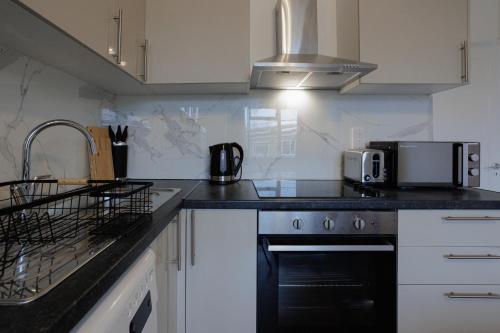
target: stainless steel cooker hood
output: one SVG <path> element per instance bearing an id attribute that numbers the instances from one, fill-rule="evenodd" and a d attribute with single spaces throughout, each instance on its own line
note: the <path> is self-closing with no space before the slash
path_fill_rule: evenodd
<path id="1" fill-rule="evenodd" d="M 351 60 L 321 55 L 318 54 L 317 0 L 279 0 L 276 15 L 276 27 L 277 55 L 258 61 L 254 63 L 251 76 L 250 87 L 254 89 L 324 89 L 337 90 L 369 73 L 377 68 L 376 64 L 362 63 Z"/>

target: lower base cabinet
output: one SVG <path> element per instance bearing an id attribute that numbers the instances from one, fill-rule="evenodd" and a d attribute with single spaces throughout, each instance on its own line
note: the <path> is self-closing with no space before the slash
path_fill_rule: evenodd
<path id="1" fill-rule="evenodd" d="M 188 210 L 186 265 L 186 333 L 205 333 L 209 332 L 226 333 L 256 333 L 256 292 L 257 264 L 256 260 L 257 252 L 257 210 Z"/>
<path id="2" fill-rule="evenodd" d="M 400 210 L 398 217 L 398 333 L 500 333 L 500 240 L 498 236 L 500 228 L 500 210 Z"/>
<path id="3" fill-rule="evenodd" d="M 256 333 L 257 225 L 257 210 L 224 210 L 181 210 L 151 245 L 157 257 L 156 268 L 159 294 L 158 309 L 158 326 L 161 333 Z"/>
<path id="4" fill-rule="evenodd" d="M 185 277 L 182 272 L 181 260 L 183 253 L 182 253 L 179 241 L 181 237 L 181 222 L 186 215 L 182 210 L 176 217 L 171 220 L 167 226 L 157 237 L 149 247 L 154 251 L 156 258 L 155 266 L 158 295 L 157 311 L 158 315 L 158 333 L 170 333 L 183 332 L 184 328 L 184 304 L 183 302 Z"/>
<path id="5" fill-rule="evenodd" d="M 398 290 L 399 305 L 398 310 L 398 333 L 500 333 L 500 300 L 493 295 L 500 295 L 500 285 L 399 285 Z"/>

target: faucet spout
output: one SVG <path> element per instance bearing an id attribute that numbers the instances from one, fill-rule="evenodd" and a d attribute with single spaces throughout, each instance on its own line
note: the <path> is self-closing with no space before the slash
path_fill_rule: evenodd
<path id="1" fill-rule="evenodd" d="M 26 181 L 30 179 L 31 159 L 31 151 L 32 143 L 41 132 L 50 127 L 59 126 L 64 126 L 71 127 L 77 130 L 84 135 L 87 140 L 90 153 L 93 155 L 97 153 L 97 149 L 94 141 L 92 137 L 86 128 L 79 124 L 73 121 L 61 119 L 56 119 L 45 122 L 37 126 L 30 131 L 26 137 L 23 144 L 23 152 L 22 157 L 23 161 L 22 172 L 22 180 Z"/>

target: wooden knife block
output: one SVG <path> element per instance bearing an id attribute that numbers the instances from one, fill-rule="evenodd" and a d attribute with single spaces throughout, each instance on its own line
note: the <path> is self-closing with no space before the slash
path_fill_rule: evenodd
<path id="1" fill-rule="evenodd" d="M 114 172 L 112 154 L 112 145 L 109 136 L 108 128 L 92 127 L 88 127 L 88 130 L 92 136 L 96 145 L 97 153 L 89 156 L 91 179 L 94 180 L 115 180 Z"/>

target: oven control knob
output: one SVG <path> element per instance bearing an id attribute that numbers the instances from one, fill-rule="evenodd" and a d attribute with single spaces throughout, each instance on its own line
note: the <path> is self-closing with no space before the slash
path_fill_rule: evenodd
<path id="1" fill-rule="evenodd" d="M 353 225 L 354 229 L 359 230 L 363 230 L 365 228 L 366 224 L 366 222 L 361 218 L 357 216 L 353 218 Z"/>
<path id="2" fill-rule="evenodd" d="M 299 218 L 295 218 L 294 220 L 293 218 L 292 224 L 293 228 L 297 230 L 298 230 L 302 229 L 303 225 L 303 220 Z"/>
<path id="3" fill-rule="evenodd" d="M 479 169 L 475 168 L 471 168 L 473 169 L 469 169 L 469 175 L 472 176 L 479 176 Z"/>
<path id="4" fill-rule="evenodd" d="M 473 154 L 469 154 L 469 160 L 473 162 L 475 162 L 479 161 L 479 155 L 475 153 L 471 153 Z"/>
<path id="5" fill-rule="evenodd" d="M 335 221 L 332 219 L 326 216 L 323 222 L 324 229 L 328 231 L 333 230 L 335 227 Z"/>

